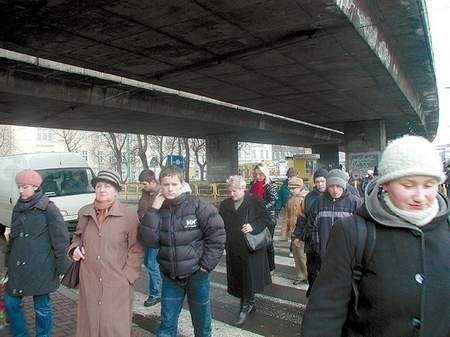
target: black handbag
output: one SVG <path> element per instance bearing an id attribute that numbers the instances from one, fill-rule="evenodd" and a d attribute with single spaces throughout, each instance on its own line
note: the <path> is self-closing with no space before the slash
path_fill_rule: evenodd
<path id="1" fill-rule="evenodd" d="M 70 288 L 74 289 L 78 287 L 79 283 L 79 279 L 80 261 L 73 261 L 61 280 L 61 284 L 69 288 Z"/>
<path id="2" fill-rule="evenodd" d="M 77 261 L 72 261 L 72 262 L 68 269 L 61 280 L 60 283 L 65 286 L 73 289 L 78 288 L 79 282 L 79 276 L 81 259 Z M 81 247 L 83 244 L 83 235 L 88 223 L 87 219 L 83 218 L 84 222 L 82 223 L 81 238 Z"/>
<path id="3" fill-rule="evenodd" d="M 244 235 L 247 246 L 250 252 L 253 252 L 266 247 L 272 243 L 272 237 L 270 232 L 268 228 L 266 226 L 265 229 L 261 232 L 257 234 L 253 234 L 252 232 L 246 233 Z"/>
<path id="4" fill-rule="evenodd" d="M 244 236 L 247 247 L 250 252 L 253 252 L 264 248 L 271 244 L 273 240 L 270 232 L 268 228 L 266 227 L 265 226 L 264 230 L 259 233 L 255 234 L 253 232 L 245 233 Z M 248 218 L 248 210 L 247 208 L 246 219 L 246 223 L 249 223 Z"/>

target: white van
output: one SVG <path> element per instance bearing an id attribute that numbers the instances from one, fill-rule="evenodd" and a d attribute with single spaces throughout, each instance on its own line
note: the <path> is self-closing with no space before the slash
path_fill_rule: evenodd
<path id="1" fill-rule="evenodd" d="M 70 231 L 74 231 L 76 226 L 78 212 L 81 207 L 89 203 L 92 203 L 94 199 L 94 191 L 91 185 L 91 180 L 95 174 L 82 157 L 74 153 L 43 153 L 23 154 L 0 157 L 0 224 L 10 228 L 12 211 L 19 197 L 18 191 L 15 181 L 15 175 L 20 171 L 24 169 L 32 169 L 38 172 L 41 176 L 43 180 L 41 187 L 44 192 L 59 208 L 67 224 Z"/>

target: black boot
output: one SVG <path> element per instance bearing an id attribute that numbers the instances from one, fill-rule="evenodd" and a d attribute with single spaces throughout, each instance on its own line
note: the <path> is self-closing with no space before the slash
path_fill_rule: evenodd
<path id="1" fill-rule="evenodd" d="M 242 301 L 241 299 L 241 306 L 238 319 L 235 324 L 239 326 L 240 325 L 244 324 L 250 314 L 254 312 L 256 309 L 255 301 L 254 297 Z"/>

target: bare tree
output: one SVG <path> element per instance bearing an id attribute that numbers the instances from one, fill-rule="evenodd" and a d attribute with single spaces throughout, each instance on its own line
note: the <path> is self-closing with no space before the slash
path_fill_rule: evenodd
<path id="1" fill-rule="evenodd" d="M 158 136 L 152 135 L 148 135 L 148 141 L 150 146 L 157 154 L 158 161 L 160 167 L 164 167 L 164 159 L 169 155 L 173 155 L 175 148 L 177 138 L 173 137 Z"/>
<path id="2" fill-rule="evenodd" d="M 13 137 L 12 130 L 11 126 L 0 126 L 0 155 L 3 156 L 11 154 L 11 153 L 13 149 Z"/>
<path id="3" fill-rule="evenodd" d="M 190 154 L 189 139 L 187 138 L 180 138 L 179 141 L 183 143 L 184 150 L 185 154 L 185 180 L 188 184 L 189 183 L 190 177 L 189 171 L 190 165 Z"/>
<path id="4" fill-rule="evenodd" d="M 140 158 L 144 169 L 149 169 L 149 166 L 146 154 L 148 147 L 148 136 L 146 135 L 142 135 L 138 134 L 136 135 L 137 139 L 137 153 L 139 157 Z"/>
<path id="5" fill-rule="evenodd" d="M 81 137 L 80 132 L 76 130 L 58 129 L 54 129 L 53 131 L 55 135 L 56 135 L 61 139 L 63 140 L 67 148 L 68 152 L 79 152 L 79 151 L 81 147 Z"/>
<path id="6" fill-rule="evenodd" d="M 193 138 L 189 140 L 190 144 L 190 148 L 191 148 L 194 154 L 195 159 L 200 171 L 200 180 L 202 181 L 204 180 L 204 176 L 206 164 L 206 143 L 205 139 L 201 139 Z"/>
<path id="7" fill-rule="evenodd" d="M 107 133 L 102 133 L 102 134 L 106 140 L 115 158 L 115 164 L 117 173 L 119 174 L 123 182 L 122 172 L 123 154 L 123 148 L 127 140 L 128 135 L 126 134 L 121 134 L 109 132 Z"/>

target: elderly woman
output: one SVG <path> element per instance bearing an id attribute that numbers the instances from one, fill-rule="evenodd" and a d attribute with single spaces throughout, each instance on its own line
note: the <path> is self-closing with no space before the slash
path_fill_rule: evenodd
<path id="1" fill-rule="evenodd" d="M 271 225 L 272 220 L 261 199 L 246 193 L 246 184 L 242 176 L 234 175 L 227 180 L 227 187 L 229 191 L 230 197 L 221 203 L 219 212 L 224 221 L 226 233 L 226 252 L 228 293 L 232 295 L 240 298 L 240 308 L 239 317 L 236 324 L 241 325 L 255 309 L 255 293 L 262 292 L 265 286 L 271 283 L 266 249 L 262 249 L 252 252 L 249 251 L 245 242 L 244 233 L 252 232 L 257 233 L 263 231 L 267 227 Z"/>
<path id="2" fill-rule="evenodd" d="M 365 192 L 365 202 L 354 217 L 345 218 L 333 226 L 326 253 L 321 270 L 312 291 L 303 321 L 302 335 L 306 337 L 370 336 L 379 337 L 397 336 L 450 337 L 450 228 L 448 220 L 449 212 L 448 200 L 438 193 L 438 186 L 443 180 L 440 159 L 431 143 L 422 137 L 405 136 L 390 143 L 382 154 L 378 178 L 370 182 Z M 351 280 L 357 274 L 353 270 L 358 259 L 356 252 L 365 249 L 364 258 L 357 269 L 363 273 L 358 283 Z M 364 227 L 367 231 L 364 244 L 359 238 Z"/>
<path id="3" fill-rule="evenodd" d="M 77 229 L 73 236 L 72 243 L 69 250 L 74 261 L 81 260 L 80 271 L 79 298 L 78 302 L 76 336 L 81 337 L 129 337 L 133 334 L 131 329 L 132 317 L 133 285 L 140 273 L 140 269 L 143 258 L 143 249 L 136 239 L 139 221 L 136 212 L 122 205 L 118 199 L 118 193 L 120 189 L 120 179 L 116 172 L 108 170 L 101 170 L 91 183 L 95 189 L 95 202 L 85 206 L 79 211 Z"/>
<path id="4" fill-rule="evenodd" d="M 251 183 L 250 192 L 253 196 L 263 200 L 266 210 L 269 212 L 271 221 L 267 226 L 273 237 L 275 228 L 277 221 L 277 212 L 276 207 L 278 196 L 278 189 L 275 183 L 271 181 L 269 174 L 269 170 L 267 166 L 261 163 L 255 166 L 253 171 L 254 181 Z M 275 265 L 275 254 L 272 242 L 267 248 L 267 253 L 271 275 L 274 275 Z"/>

